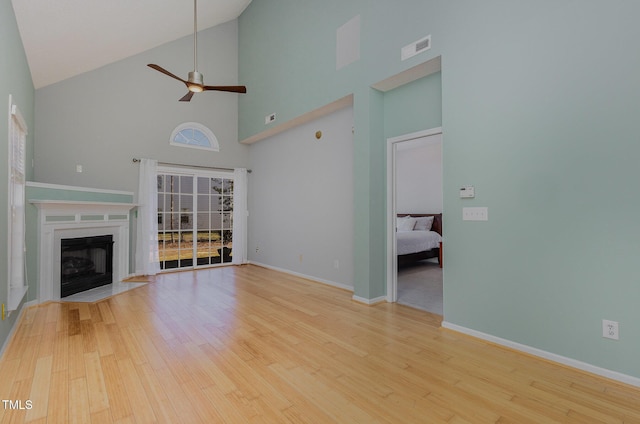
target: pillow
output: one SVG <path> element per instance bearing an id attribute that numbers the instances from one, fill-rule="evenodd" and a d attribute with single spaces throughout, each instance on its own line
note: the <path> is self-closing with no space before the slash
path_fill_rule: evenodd
<path id="1" fill-rule="evenodd" d="M 416 219 L 408 216 L 407 217 L 397 218 L 397 231 L 413 231 L 414 227 L 416 223 Z"/>
<path id="2" fill-rule="evenodd" d="M 413 218 L 417 220 L 416 221 L 414 228 L 414 230 L 418 231 L 429 231 L 431 230 L 434 218 L 433 216 L 428 216 L 430 217 L 421 217 Z"/>

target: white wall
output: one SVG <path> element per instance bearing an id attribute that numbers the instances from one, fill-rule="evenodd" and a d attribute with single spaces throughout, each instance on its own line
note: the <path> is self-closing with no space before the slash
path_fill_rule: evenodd
<path id="1" fill-rule="evenodd" d="M 442 135 L 437 135 L 429 137 L 397 144 L 396 159 L 396 189 L 397 209 L 398 213 L 441 213 L 443 200 L 442 177 Z"/>
<path id="2" fill-rule="evenodd" d="M 341 286 L 353 287 L 354 262 L 353 257 L 354 214 L 353 209 L 353 150 L 352 143 L 353 109 L 349 107 L 252 145 L 250 149 L 250 165 L 253 171 L 249 178 L 249 227 L 248 253 L 250 261 L 301 274 Z M 315 133 L 322 130 L 322 139 L 316 139 Z"/>

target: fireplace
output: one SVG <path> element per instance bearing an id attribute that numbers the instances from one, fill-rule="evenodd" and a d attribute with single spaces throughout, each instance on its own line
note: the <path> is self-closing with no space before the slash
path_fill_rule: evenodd
<path id="1" fill-rule="evenodd" d="M 112 283 L 113 279 L 113 235 L 100 235 L 97 236 L 61 239 L 61 260 L 60 264 L 61 298 L 77 293 Z"/>
<path id="2" fill-rule="evenodd" d="M 52 200 L 29 199 L 29 202 L 38 208 L 39 224 L 39 281 L 37 294 L 38 302 L 55 301 L 67 297 L 71 294 L 83 290 L 76 287 L 82 283 L 88 288 L 102 286 L 111 283 L 116 291 L 123 285 L 119 282 L 129 275 L 129 212 L 136 204 L 94 201 Z M 108 240 L 103 247 L 92 248 L 88 253 L 79 248 L 84 242 L 76 243 L 78 239 L 89 239 L 93 241 L 104 241 L 105 235 Z M 30 183 L 40 185 L 46 188 L 56 187 L 40 183 Z M 67 240 L 72 240 L 70 246 L 66 248 Z M 71 191 L 70 187 L 64 186 L 64 190 Z M 63 257 L 73 258 L 64 262 Z M 101 275 L 111 273 L 110 277 Z M 62 289 L 66 285 L 69 289 Z M 63 239 L 65 247 L 63 252 Z M 78 188 L 78 192 L 84 189 Z"/>

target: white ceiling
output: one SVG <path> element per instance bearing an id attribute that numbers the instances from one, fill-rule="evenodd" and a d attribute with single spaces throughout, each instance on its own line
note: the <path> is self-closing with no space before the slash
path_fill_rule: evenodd
<path id="1" fill-rule="evenodd" d="M 187 0 L 12 0 L 12 2 L 35 88 L 43 87 L 142 52 L 193 33 L 193 1 Z M 199 0 L 198 5 L 198 31 L 238 18 L 252 0 Z"/>

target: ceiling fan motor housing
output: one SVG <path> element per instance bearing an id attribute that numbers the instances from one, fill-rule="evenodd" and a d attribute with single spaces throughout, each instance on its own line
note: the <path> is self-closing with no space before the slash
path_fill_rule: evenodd
<path id="1" fill-rule="evenodd" d="M 197 92 L 202 91 L 203 79 L 203 75 L 197 71 L 193 71 L 188 73 L 188 82 L 196 85 L 189 85 L 189 90 L 192 91 Z"/>

